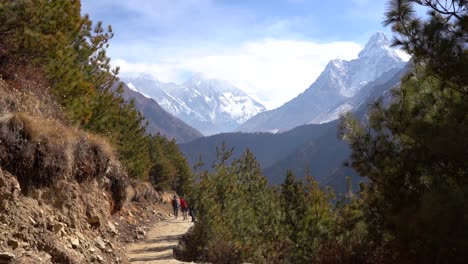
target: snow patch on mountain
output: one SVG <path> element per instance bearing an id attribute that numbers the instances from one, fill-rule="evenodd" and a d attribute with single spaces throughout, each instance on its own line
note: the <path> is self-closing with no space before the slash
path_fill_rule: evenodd
<path id="1" fill-rule="evenodd" d="M 180 85 L 169 83 L 164 83 L 151 76 L 145 74 L 139 75 L 131 74 L 133 75 L 123 75 L 122 80 L 127 83 L 132 85 L 131 89 L 134 89 L 141 93 L 147 94 L 154 99 L 167 111 L 176 116 L 197 129 L 206 135 L 232 131 L 241 124 L 253 116 L 266 110 L 264 106 L 249 96 L 238 88 L 227 82 L 213 79 L 207 79 L 200 75 L 195 75 L 191 79 Z"/>
<path id="2" fill-rule="evenodd" d="M 143 92 L 138 90 L 132 83 L 128 83 L 127 86 L 132 90 L 141 94 L 147 98 L 151 98 L 151 97 Z"/>
<path id="3" fill-rule="evenodd" d="M 317 79 L 309 88 L 295 98 L 276 109 L 261 113 L 253 117 L 238 128 L 239 131 L 249 132 L 268 131 L 276 129 L 283 131 L 308 123 L 315 123 L 328 122 L 337 119 L 342 114 L 355 108 L 359 103 L 357 99 L 352 104 L 345 103 L 359 94 L 363 87 L 365 87 L 385 73 L 393 69 L 401 69 L 405 64 L 404 60 L 391 48 L 388 40 L 382 32 L 378 32 L 371 37 L 356 59 L 349 61 L 338 59 L 331 60 Z M 361 94 L 357 97 L 361 100 Z"/>

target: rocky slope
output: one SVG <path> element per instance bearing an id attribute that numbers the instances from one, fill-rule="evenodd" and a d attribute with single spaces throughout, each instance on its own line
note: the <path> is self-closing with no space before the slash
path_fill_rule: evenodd
<path id="1" fill-rule="evenodd" d="M 0 263 L 90 263 L 94 261 L 104 263 L 126 263 L 126 257 L 122 252 L 123 245 L 116 236 L 109 221 L 112 212 L 121 208 L 125 200 L 127 177 L 112 153 L 108 144 L 100 138 L 86 133 L 68 125 L 59 105 L 55 101 L 49 90 L 47 83 L 35 70 L 26 66 L 12 78 L 7 80 L 0 79 L 0 149 Z"/>
<path id="2" fill-rule="evenodd" d="M 140 74 L 122 75 L 122 80 L 132 89 L 141 93 L 150 98 L 154 99 L 167 111 L 203 133 L 205 135 L 210 135 L 218 133 L 231 131 L 250 118 L 258 113 L 265 111 L 265 107 L 250 97 L 238 88 L 226 82 L 218 80 L 204 78 L 200 75 L 196 75 L 189 80 L 180 85 L 172 83 L 164 83 L 159 81 L 150 75 Z"/>
<path id="3" fill-rule="evenodd" d="M 6 77 L 0 76 L 0 263 L 129 263 L 125 251 L 125 242 L 131 242 L 144 236 L 144 229 L 153 221 L 164 219 L 169 216 L 157 204 L 164 200 L 163 196 L 155 191 L 149 183 L 137 182 L 130 183 L 108 143 L 100 137 L 84 132 L 69 124 L 63 114 L 62 109 L 55 101 L 46 79 L 35 68 L 25 65 L 15 65 L 14 73 Z"/>
<path id="4" fill-rule="evenodd" d="M 258 114 L 250 119 L 238 128 L 239 131 L 248 132 L 267 131 L 285 131 L 304 124 L 329 122 L 338 118 L 340 114 L 351 110 L 360 103 L 347 104 L 346 102 L 357 95 L 361 89 L 371 82 L 375 80 L 388 71 L 401 69 L 405 64 L 402 60 L 389 46 L 389 42 L 383 33 L 376 33 L 370 39 L 363 50 L 359 53 L 358 58 L 350 61 L 336 59 L 329 62 L 325 69 L 314 83 L 306 90 L 295 98 L 276 109 Z"/>

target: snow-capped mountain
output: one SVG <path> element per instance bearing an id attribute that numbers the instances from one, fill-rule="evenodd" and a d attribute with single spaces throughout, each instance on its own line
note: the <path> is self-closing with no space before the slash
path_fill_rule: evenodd
<path id="1" fill-rule="evenodd" d="M 276 109 L 258 114 L 246 122 L 238 128 L 239 131 L 250 132 L 265 131 L 265 132 L 277 130 L 284 131 L 308 123 L 319 123 L 328 122 L 336 119 L 343 113 L 351 110 L 359 104 L 359 102 L 345 103 L 355 96 L 362 97 L 363 95 L 359 93 L 363 87 L 370 87 L 372 82 L 376 80 L 385 73 L 389 71 L 402 68 L 406 63 L 390 48 L 390 44 L 384 33 L 378 32 L 371 37 L 363 50 L 359 53 L 358 58 L 350 61 L 335 59 L 329 62 L 325 69 L 313 84 L 302 93 L 295 98 Z"/>
<path id="2" fill-rule="evenodd" d="M 136 109 L 142 114 L 143 114 L 147 122 L 147 132 L 148 132 L 154 135 L 159 133 L 170 139 L 176 139 L 178 143 L 186 143 L 203 136 L 201 133 L 178 118 L 174 116 L 162 108 L 155 100 L 136 91 L 134 87 L 130 88 L 129 86 L 122 83 L 123 92 L 122 97 L 127 101 L 133 100 Z M 115 90 L 116 88 L 119 83 L 115 83 Z"/>
<path id="3" fill-rule="evenodd" d="M 203 78 L 201 75 L 196 75 L 189 80 L 180 85 L 172 83 L 164 83 L 159 81 L 151 75 L 143 74 L 124 75 L 121 78 L 130 88 L 148 97 L 155 99 L 164 109 L 200 131 L 204 134 L 209 135 L 231 131 L 253 116 L 265 110 L 265 107 L 238 88 L 224 81 Z"/>

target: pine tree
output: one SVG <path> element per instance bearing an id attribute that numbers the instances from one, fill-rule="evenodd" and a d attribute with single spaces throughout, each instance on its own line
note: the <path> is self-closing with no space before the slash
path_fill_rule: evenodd
<path id="1" fill-rule="evenodd" d="M 386 108 L 379 101 L 373 105 L 370 115 L 368 128 L 349 117 L 344 119 L 342 125 L 343 137 L 350 142 L 353 152 L 351 157 L 352 165 L 360 174 L 369 178 L 371 182 L 366 191 L 366 220 L 372 240 L 384 255 L 393 257 L 401 261 L 418 262 L 435 262 L 464 263 L 468 258 L 463 249 L 468 246 L 466 239 L 467 222 L 461 217 L 467 210 L 468 185 L 466 179 L 468 172 L 466 165 L 468 141 L 465 136 L 468 132 L 467 63 L 468 59 L 467 44 L 467 6 L 465 1 L 390 1 L 386 24 L 391 24 L 396 36 L 394 44 L 402 47 L 413 56 L 415 68 L 402 81 L 401 86 L 394 91 L 395 102 Z M 425 7 L 429 10 L 427 20 L 422 20 L 416 16 L 414 5 Z"/>

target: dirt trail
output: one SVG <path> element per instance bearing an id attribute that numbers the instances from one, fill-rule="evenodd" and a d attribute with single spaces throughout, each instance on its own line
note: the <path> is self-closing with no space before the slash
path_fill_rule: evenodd
<path id="1" fill-rule="evenodd" d="M 182 234 L 184 234 L 193 224 L 189 221 L 176 220 L 172 218 L 165 221 L 157 222 L 153 228 L 147 233 L 147 237 L 143 240 L 134 244 L 128 245 L 126 250 L 131 263 L 144 263 L 148 264 L 167 263 L 186 263 L 173 259 L 173 248 L 178 244 L 178 240 Z"/>

